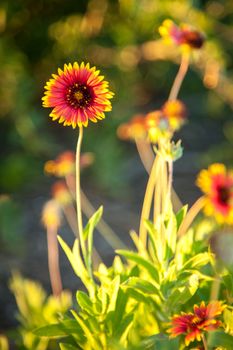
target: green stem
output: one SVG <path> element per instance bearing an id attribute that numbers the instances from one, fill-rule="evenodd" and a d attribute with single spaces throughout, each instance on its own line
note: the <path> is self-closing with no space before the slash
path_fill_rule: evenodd
<path id="1" fill-rule="evenodd" d="M 203 333 L 201 337 L 202 337 L 203 347 L 204 345 L 204 350 L 208 350 L 208 347 L 206 339 Z"/>
<path id="2" fill-rule="evenodd" d="M 81 204 L 81 198 L 80 177 L 80 161 L 81 147 L 83 135 L 83 126 L 79 127 L 79 134 L 77 143 L 76 154 L 76 198 L 77 212 L 77 216 L 79 235 L 80 242 L 83 258 L 87 267 L 87 252 L 84 238 L 83 233 L 82 213 Z"/>
<path id="3" fill-rule="evenodd" d="M 197 200 L 189 210 L 186 216 L 181 224 L 177 234 L 178 236 L 179 237 L 180 237 L 186 233 L 193 221 L 202 209 L 204 205 L 204 197 L 202 196 Z"/>
<path id="4" fill-rule="evenodd" d="M 219 264 L 217 263 L 216 262 L 215 274 L 213 282 L 211 288 L 210 297 L 210 301 L 217 301 L 219 296 L 221 283 L 221 279 L 220 275 L 222 271 L 222 270 Z"/>
<path id="5" fill-rule="evenodd" d="M 147 185 L 146 191 L 143 204 L 140 221 L 139 236 L 142 243 L 144 247 L 146 247 L 147 241 L 147 232 L 146 228 L 144 224 L 144 221 L 149 219 L 151 207 L 156 181 L 156 175 L 157 171 L 156 170 L 158 166 L 158 156 L 156 156 L 153 164 L 149 178 Z"/>

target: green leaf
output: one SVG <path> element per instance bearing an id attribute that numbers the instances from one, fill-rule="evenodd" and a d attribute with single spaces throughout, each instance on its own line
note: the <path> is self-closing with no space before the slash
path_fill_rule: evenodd
<path id="1" fill-rule="evenodd" d="M 87 312 L 88 314 L 93 315 L 93 304 L 90 299 L 88 295 L 85 293 L 81 291 L 77 291 L 76 295 L 77 301 L 79 305 L 82 309 L 83 310 Z"/>
<path id="2" fill-rule="evenodd" d="M 86 240 L 90 237 L 88 236 L 93 236 L 93 232 L 95 228 L 99 222 L 102 216 L 103 212 L 103 206 L 100 206 L 98 210 L 92 215 L 83 231 L 84 239 Z"/>
<path id="3" fill-rule="evenodd" d="M 165 260 L 168 261 L 174 254 L 176 248 L 177 232 L 177 223 L 176 218 L 172 211 L 170 211 L 169 215 L 169 219 L 166 223 L 165 230 L 165 237 L 167 245 L 166 244 Z"/>
<path id="4" fill-rule="evenodd" d="M 213 332 L 210 332 L 208 338 L 208 346 L 211 347 L 216 347 L 220 346 L 225 348 L 227 350 L 232 350 L 233 348 L 233 336 L 232 336 L 228 334 L 224 333 L 224 331 L 217 331 Z"/>
<path id="5" fill-rule="evenodd" d="M 224 312 L 223 316 L 224 318 L 224 322 L 226 326 L 226 332 L 231 333 L 233 334 L 233 311 L 228 309 L 225 309 Z"/>
<path id="6" fill-rule="evenodd" d="M 70 262 L 73 269 L 76 274 L 82 281 L 87 288 L 90 286 L 90 281 L 85 267 L 82 260 L 80 253 L 79 245 L 79 241 L 76 239 L 74 243 L 72 251 L 69 247 L 60 236 L 58 236 L 58 240 L 69 261 Z"/>
<path id="7" fill-rule="evenodd" d="M 182 222 L 186 215 L 188 209 L 188 205 L 184 205 L 176 214 L 177 227 L 177 231 L 178 230 Z"/>
<path id="8" fill-rule="evenodd" d="M 134 316 L 132 313 L 125 316 L 120 323 L 119 328 L 118 326 L 115 333 L 113 333 L 113 337 L 117 339 L 119 338 L 120 339 L 120 343 L 124 343 L 127 337 L 131 327 L 133 323 Z"/>
<path id="9" fill-rule="evenodd" d="M 147 350 L 145 349 L 152 350 L 176 350 L 180 349 L 179 344 L 179 340 L 177 339 L 170 339 L 169 336 L 162 334 L 156 334 L 143 340 L 141 344 L 140 349 Z"/>
<path id="10" fill-rule="evenodd" d="M 178 306 L 187 302 L 196 292 L 199 286 L 199 278 L 197 274 L 194 274 L 190 276 L 190 277 L 183 280 L 183 285 L 178 286 L 176 283 L 172 292 L 167 301 L 167 306 L 168 306 L 170 310 L 172 310 Z"/>
<path id="11" fill-rule="evenodd" d="M 133 288 L 127 288 L 127 294 L 131 297 L 139 302 L 146 304 L 148 304 L 148 305 L 154 302 L 154 300 L 149 296 Z"/>
<path id="12" fill-rule="evenodd" d="M 56 338 L 60 337 L 64 337 L 68 336 L 66 330 L 62 329 L 61 324 L 50 324 L 52 325 L 47 325 L 36 329 L 32 332 L 37 336 L 42 337 Z"/>
<path id="13" fill-rule="evenodd" d="M 148 260 L 142 257 L 138 254 L 137 253 L 125 250 L 117 250 L 116 252 L 121 255 L 130 260 L 136 263 L 145 269 L 154 280 L 158 283 L 157 287 L 159 288 L 159 274 L 157 268 Z"/>
<path id="14" fill-rule="evenodd" d="M 159 233 L 154 226 L 153 223 L 148 220 L 146 220 L 144 224 L 147 229 L 150 241 L 152 245 L 154 252 L 155 256 L 157 257 L 157 261 L 162 265 L 164 261 L 164 250 L 163 243 L 160 237 Z"/>
<path id="15" fill-rule="evenodd" d="M 137 277 L 131 277 L 122 285 L 125 286 L 130 287 L 140 291 L 146 294 L 160 294 L 160 292 L 157 288 L 156 286 L 155 286 L 151 283 L 147 281 Z"/>
<path id="16" fill-rule="evenodd" d="M 34 330 L 33 333 L 34 334 L 40 337 L 46 337 L 53 338 L 66 337 L 73 334 L 78 335 L 79 335 L 80 339 L 83 339 L 82 334 L 82 330 L 79 325 L 75 320 L 71 319 L 68 319 L 61 322 L 62 323 L 52 324 L 40 327 Z"/>
<path id="17" fill-rule="evenodd" d="M 203 266 L 209 263 L 210 262 L 212 257 L 211 253 L 206 252 L 204 253 L 200 253 L 191 258 L 183 265 L 183 269 L 194 268 L 198 268 Z"/>
<path id="18" fill-rule="evenodd" d="M 60 344 L 59 345 L 61 350 L 74 350 L 81 349 L 76 347 L 78 346 L 74 346 L 70 344 L 66 344 L 62 343 Z"/>
<path id="19" fill-rule="evenodd" d="M 104 287 L 100 287 L 98 290 L 97 296 L 98 298 L 96 305 L 96 306 L 98 305 L 98 301 L 99 301 L 101 305 L 101 310 L 99 311 L 103 314 L 104 314 L 108 311 L 107 310 L 109 303 L 109 297 L 105 288 Z"/>
<path id="20" fill-rule="evenodd" d="M 113 280 L 109 286 L 108 290 L 109 300 L 108 312 L 115 310 L 117 300 L 120 284 L 120 275 L 116 276 L 114 280 Z"/>
<path id="21" fill-rule="evenodd" d="M 102 346 L 97 340 L 94 336 L 94 335 L 90 329 L 90 326 L 87 319 L 85 320 L 84 320 L 80 317 L 78 315 L 73 309 L 71 312 L 75 318 L 81 328 L 87 339 L 87 343 L 89 343 L 89 344 L 93 349 L 98 350 L 102 350 Z"/>
<path id="22" fill-rule="evenodd" d="M 93 236 L 94 230 L 96 226 L 100 220 L 102 216 L 103 210 L 103 206 L 101 206 L 91 217 L 88 222 L 83 232 L 84 240 L 86 240 L 88 241 L 87 248 L 87 257 L 86 263 L 89 273 L 89 274 L 91 277 L 93 272 L 92 265 L 92 261 L 93 241 Z"/>
<path id="23" fill-rule="evenodd" d="M 114 328 L 117 329 L 117 328 L 120 324 L 122 322 L 122 318 L 126 313 L 126 307 L 128 300 L 128 296 L 120 287 L 118 293 L 117 298 L 116 305 L 114 313 L 113 322 Z"/>

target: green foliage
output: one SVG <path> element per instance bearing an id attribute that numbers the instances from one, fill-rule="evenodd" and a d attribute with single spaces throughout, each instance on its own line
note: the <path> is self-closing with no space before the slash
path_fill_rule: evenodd
<path id="1" fill-rule="evenodd" d="M 71 250 L 61 238 L 58 238 L 74 270 L 86 288 L 87 292 L 77 291 L 76 297 L 77 303 L 77 308 L 71 310 L 71 314 L 55 323 L 37 328 L 33 333 L 37 336 L 55 339 L 61 339 L 60 348 L 69 350 L 75 347 L 86 350 L 143 349 L 153 350 L 160 349 L 181 349 L 178 339 L 170 340 L 166 333 L 170 317 L 181 310 L 192 310 L 193 300 L 202 290 L 205 295 L 206 285 L 210 285 L 213 279 L 211 270 L 212 254 L 205 251 L 201 245 L 196 244 L 189 232 L 177 242 L 177 229 L 184 218 L 186 209 L 182 209 L 176 216 L 170 212 L 171 216 L 166 216 L 163 228 L 164 240 L 159 243 L 158 234 L 155 226 L 149 221 L 145 223 L 149 234 L 148 245 L 152 247 L 150 251 L 138 251 L 118 250 L 117 253 L 124 257 L 129 263 L 124 264 L 119 256 L 116 256 L 110 269 L 101 263 L 92 280 L 80 254 L 78 241 L 76 240 Z M 219 334 L 223 346 L 228 349 L 232 328 L 231 311 L 227 308 L 224 313 L 224 318 L 228 335 L 221 330 Z M 85 229 L 86 241 L 94 231 L 102 212 L 101 207 L 89 221 Z M 209 344 L 215 344 L 220 345 L 220 340 L 216 341 L 217 335 L 213 334 L 209 339 Z M 134 241 L 138 244 L 136 234 L 132 234 Z M 187 242 L 191 246 L 187 248 Z"/>
<path id="2" fill-rule="evenodd" d="M 22 239 L 20 235 L 22 228 L 22 214 L 19 206 L 8 196 L 4 195 L 0 195 L 0 236 L 1 250 L 4 249 L 11 252 L 18 253 L 22 252 Z"/>
<path id="3" fill-rule="evenodd" d="M 62 293 L 59 299 L 52 296 L 47 296 L 45 291 L 39 283 L 27 279 L 23 279 L 18 273 L 14 273 L 10 282 L 10 288 L 15 297 L 18 308 L 18 315 L 17 317 L 20 324 L 18 331 L 18 337 L 17 341 L 20 346 L 20 349 L 25 350 L 40 350 L 53 349 L 54 344 L 52 344 L 49 340 L 51 333 L 45 338 L 40 338 L 33 333 L 34 329 L 46 325 L 52 324 L 59 319 L 63 319 L 64 315 L 71 306 L 72 301 L 70 292 L 65 291 Z M 61 330 L 59 336 L 62 336 Z"/>

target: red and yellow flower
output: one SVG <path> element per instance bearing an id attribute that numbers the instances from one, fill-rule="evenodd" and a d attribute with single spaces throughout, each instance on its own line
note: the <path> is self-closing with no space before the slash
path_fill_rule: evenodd
<path id="1" fill-rule="evenodd" d="M 68 188 L 65 182 L 61 181 L 58 181 L 53 184 L 51 192 L 53 197 L 60 205 L 65 206 L 70 205 L 68 204 L 72 203 L 72 197 Z"/>
<path id="2" fill-rule="evenodd" d="M 163 105 L 161 110 L 164 117 L 168 121 L 169 127 L 172 131 L 175 131 L 181 128 L 181 126 L 185 123 L 186 119 L 187 111 L 185 106 L 184 103 L 179 100 L 171 100 L 173 101 L 168 101 Z"/>
<path id="3" fill-rule="evenodd" d="M 104 80 L 104 77 L 99 75 L 100 72 L 94 67 L 90 68 L 89 62 L 85 65 L 83 62 L 79 65 L 76 61 L 73 65 L 70 63 L 64 65 L 64 70 L 58 68 L 58 74 L 53 74 L 51 79 L 46 83 L 45 90 L 45 94 L 42 99 L 44 107 L 54 108 L 50 114 L 51 120 L 57 120 L 66 126 L 79 127 L 88 125 L 88 121 L 90 120 L 94 122 L 106 118 L 104 113 L 111 110 L 111 104 L 110 100 L 113 96 L 113 93 L 108 90 L 108 82 Z"/>
<path id="4" fill-rule="evenodd" d="M 145 126 L 145 117 L 142 115 L 135 115 L 128 123 L 124 123 L 119 126 L 117 130 L 117 134 L 120 139 L 125 140 L 145 139 L 146 139 L 147 133 Z"/>
<path id="5" fill-rule="evenodd" d="M 212 301 L 207 306 L 203 300 L 199 306 L 194 304 L 193 312 L 187 313 L 182 313 L 179 315 L 172 316 L 171 327 L 168 331 L 171 335 L 170 334 L 171 339 L 180 335 L 184 335 L 185 346 L 187 346 L 192 342 L 196 340 L 201 341 L 202 336 L 204 332 L 213 331 L 220 327 L 222 325 L 221 321 L 217 317 L 221 315 L 223 311 L 226 306 L 220 301 Z"/>
<path id="6" fill-rule="evenodd" d="M 44 206 L 42 212 L 42 222 L 44 226 L 48 229 L 58 229 L 58 228 L 61 224 L 61 209 L 59 205 L 54 199 L 47 201 Z"/>
<path id="7" fill-rule="evenodd" d="M 68 175 L 73 174 L 75 170 L 75 153 L 71 151 L 66 151 L 62 153 L 54 160 L 50 160 L 45 163 L 44 169 L 47 174 L 54 175 L 60 177 L 64 177 Z"/>
<path id="8" fill-rule="evenodd" d="M 219 223 L 233 224 L 233 171 L 227 170 L 224 164 L 214 163 L 207 169 L 202 170 L 199 174 L 197 180 L 197 184 L 204 193 L 204 202 L 205 200 L 204 213 L 208 216 L 214 216 Z"/>
<path id="9" fill-rule="evenodd" d="M 65 177 L 70 175 L 74 175 L 75 169 L 75 153 L 71 151 L 66 151 L 62 153 L 54 160 L 50 160 L 45 163 L 44 170 L 47 174 L 52 175 L 59 177 Z M 81 170 L 91 165 L 94 161 L 94 157 L 93 153 L 89 152 L 86 152 L 81 154 L 80 161 L 80 166 Z"/>
<path id="10" fill-rule="evenodd" d="M 153 143 L 157 143 L 162 137 L 168 139 L 172 137 L 173 133 L 179 129 L 184 123 L 186 119 L 186 108 L 184 104 L 179 100 L 175 100 L 173 101 L 168 101 L 162 106 L 160 110 L 156 110 L 152 111 L 145 115 L 137 115 L 132 118 L 128 123 L 121 124 L 118 128 L 117 133 L 118 137 L 124 140 L 148 140 Z"/>
<path id="11" fill-rule="evenodd" d="M 171 20 L 170 19 L 166 19 L 159 28 L 159 32 L 166 42 L 176 44 L 176 45 L 191 49 L 199 49 L 203 46 L 204 42 L 204 38 L 203 34 L 198 31 L 190 26 L 186 24 L 182 24 L 178 26 Z"/>

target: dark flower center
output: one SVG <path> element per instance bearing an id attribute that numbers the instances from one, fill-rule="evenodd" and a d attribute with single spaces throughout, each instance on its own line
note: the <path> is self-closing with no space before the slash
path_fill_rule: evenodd
<path id="1" fill-rule="evenodd" d="M 220 202 L 226 205 L 228 204 L 231 197 L 231 189 L 227 187 L 226 187 L 223 186 L 218 188 L 218 195 Z"/>
<path id="2" fill-rule="evenodd" d="M 197 49 L 202 47 L 204 43 L 204 38 L 202 34 L 197 31 L 188 31 L 183 33 L 183 38 L 184 42 L 192 47 Z"/>
<path id="3" fill-rule="evenodd" d="M 77 83 L 75 84 L 67 90 L 66 99 L 70 106 L 71 105 L 75 109 L 88 107 L 90 105 L 92 98 L 92 94 L 89 88 L 85 85 L 82 85 Z"/>

